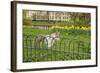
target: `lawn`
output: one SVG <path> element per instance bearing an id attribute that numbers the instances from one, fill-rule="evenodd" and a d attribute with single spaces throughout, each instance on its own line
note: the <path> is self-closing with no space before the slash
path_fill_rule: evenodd
<path id="1" fill-rule="evenodd" d="M 91 54 L 90 50 L 91 52 L 90 42 L 91 40 L 90 35 L 91 37 L 90 30 L 79 30 L 73 29 L 69 30 L 65 29 L 51 29 L 53 30 L 49 29 L 51 30 L 43 29 L 35 29 L 30 26 L 24 26 L 23 29 L 23 62 L 35 62 L 50 61 L 58 61 L 73 60 L 82 60 L 89 59 L 91 58 L 90 54 Z M 59 41 L 54 43 L 53 46 L 48 49 L 46 46 L 41 46 L 41 47 L 37 49 L 38 48 L 34 48 L 34 38 L 38 35 L 48 35 L 54 32 L 57 32 L 55 31 L 60 32 L 60 39 Z"/>

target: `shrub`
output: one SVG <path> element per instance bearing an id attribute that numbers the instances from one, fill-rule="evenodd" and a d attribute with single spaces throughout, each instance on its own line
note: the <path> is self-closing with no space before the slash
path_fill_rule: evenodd
<path id="1" fill-rule="evenodd" d="M 32 24 L 32 20 L 28 19 L 24 19 L 23 21 L 23 25 L 31 26 Z"/>

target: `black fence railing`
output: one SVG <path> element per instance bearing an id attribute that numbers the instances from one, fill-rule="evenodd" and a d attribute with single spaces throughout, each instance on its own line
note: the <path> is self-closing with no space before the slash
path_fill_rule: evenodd
<path id="1" fill-rule="evenodd" d="M 36 41 L 37 37 L 31 36 L 27 36 L 25 35 L 23 39 L 23 62 L 36 62 L 51 61 L 58 61 L 73 60 L 82 60 L 89 59 L 91 58 L 91 54 L 90 43 L 89 43 L 86 45 L 83 41 L 74 39 L 61 38 L 59 39 L 61 40 L 57 41 L 52 40 L 51 44 L 50 42 L 49 44 L 47 39 L 45 42 L 47 41 L 47 43 L 44 43 L 43 39 L 41 43 L 41 41 Z M 48 45 L 49 45 L 52 44 L 49 48 Z"/>

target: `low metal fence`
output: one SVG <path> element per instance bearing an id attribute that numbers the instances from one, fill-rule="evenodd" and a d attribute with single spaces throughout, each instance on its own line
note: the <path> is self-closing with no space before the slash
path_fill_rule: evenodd
<path id="1" fill-rule="evenodd" d="M 74 39 L 62 38 L 61 37 L 59 41 L 55 41 L 51 47 L 48 47 L 48 44 L 46 44 L 43 42 L 38 41 L 38 42 L 36 41 L 37 37 L 31 35 L 25 36 L 27 35 L 24 35 L 23 42 L 23 62 L 37 62 L 52 61 L 59 61 L 74 60 L 82 60 L 89 59 L 91 58 L 91 54 L 90 43 L 86 44 L 82 41 L 80 40 Z"/>

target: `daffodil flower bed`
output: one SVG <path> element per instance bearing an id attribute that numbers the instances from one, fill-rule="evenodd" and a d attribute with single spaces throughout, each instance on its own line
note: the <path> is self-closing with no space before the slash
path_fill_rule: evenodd
<path id="1" fill-rule="evenodd" d="M 74 29 L 79 30 L 88 30 L 92 29 L 88 26 L 89 27 L 83 26 L 73 26 L 75 25 L 67 26 L 61 26 L 58 25 L 54 26 L 48 27 L 52 29 L 57 29 L 55 28 L 60 29 L 65 29 L 70 30 Z"/>

